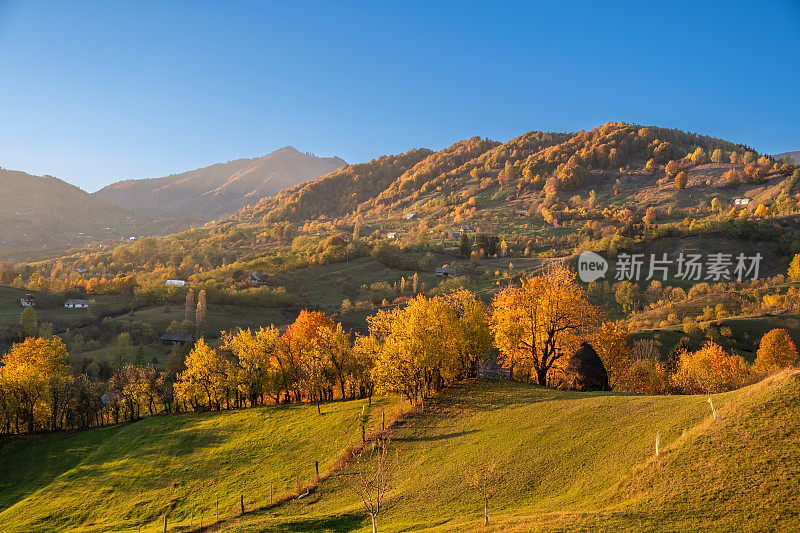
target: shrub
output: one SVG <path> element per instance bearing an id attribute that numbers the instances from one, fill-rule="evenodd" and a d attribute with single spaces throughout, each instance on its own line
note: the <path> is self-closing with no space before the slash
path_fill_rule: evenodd
<path id="1" fill-rule="evenodd" d="M 757 352 L 757 356 L 753 366 L 754 371 L 760 373 L 766 373 L 775 371 L 792 366 L 796 363 L 798 357 L 798 353 L 794 344 L 787 330 L 783 329 L 773 329 L 765 334 L 761 340 Z"/>

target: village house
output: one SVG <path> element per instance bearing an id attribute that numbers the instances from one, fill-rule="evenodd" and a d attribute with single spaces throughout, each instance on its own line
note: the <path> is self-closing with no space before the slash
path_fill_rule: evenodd
<path id="1" fill-rule="evenodd" d="M 250 273 L 247 278 L 247 282 L 251 284 L 264 284 L 268 282 L 268 275 L 259 273 Z"/>
<path id="2" fill-rule="evenodd" d="M 32 294 L 27 294 L 21 298 L 20 299 L 20 304 L 24 307 L 35 307 L 36 303 L 35 298 Z"/>
<path id="3" fill-rule="evenodd" d="M 161 336 L 159 340 L 162 344 L 167 345 L 172 345 L 183 346 L 188 343 L 191 343 L 194 339 L 192 335 L 187 333 L 173 332 L 168 332 Z"/>
<path id="4" fill-rule="evenodd" d="M 461 226 L 461 232 L 464 233 L 468 233 L 475 232 L 474 226 L 467 224 Z"/>
<path id="5" fill-rule="evenodd" d="M 403 217 L 407 220 L 413 219 L 416 215 L 416 213 L 405 213 Z"/>
<path id="6" fill-rule="evenodd" d="M 439 277 L 450 277 L 455 276 L 457 272 L 456 268 L 452 267 L 443 267 L 436 268 L 435 275 Z"/>
<path id="7" fill-rule="evenodd" d="M 397 233 L 395 232 L 389 232 L 386 234 L 386 238 L 390 240 L 393 240 L 397 238 Z"/>
<path id="8" fill-rule="evenodd" d="M 68 309 L 88 308 L 91 300 L 81 299 L 70 299 L 65 301 L 64 307 Z"/>
<path id="9" fill-rule="evenodd" d="M 187 282 L 184 280 L 167 280 L 165 284 L 167 286 L 172 286 L 181 287 L 185 286 Z"/>
<path id="10" fill-rule="evenodd" d="M 740 206 L 747 205 L 750 203 L 751 199 L 749 198 L 738 198 L 734 199 L 734 205 Z"/>

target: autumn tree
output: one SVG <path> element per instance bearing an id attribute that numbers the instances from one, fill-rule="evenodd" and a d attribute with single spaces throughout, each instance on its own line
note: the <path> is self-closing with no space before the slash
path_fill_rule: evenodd
<path id="1" fill-rule="evenodd" d="M 261 328 L 254 333 L 250 329 L 242 330 L 236 333 L 223 332 L 221 349 L 230 352 L 233 356 L 231 366 L 238 392 L 248 400 L 251 406 L 265 403 L 265 398 L 270 397 L 278 404 L 280 397 L 282 378 L 279 357 L 281 346 L 280 333 L 273 325 L 266 328 Z"/>
<path id="2" fill-rule="evenodd" d="M 693 352 L 686 352 L 680 355 L 676 371 L 672 378 L 675 386 L 689 394 L 708 394 L 729 391 L 743 386 L 749 373 L 747 363 L 739 356 L 727 353 L 718 345 L 709 340 L 700 350 Z"/>
<path id="3" fill-rule="evenodd" d="M 680 171 L 675 177 L 674 183 L 677 189 L 681 190 L 686 188 L 688 181 L 688 177 L 685 171 Z"/>
<path id="4" fill-rule="evenodd" d="M 694 152 L 689 156 L 693 164 L 698 165 L 702 164 L 707 162 L 707 155 L 705 151 L 702 147 L 697 147 Z"/>
<path id="5" fill-rule="evenodd" d="M 196 336 L 198 338 L 202 337 L 206 321 L 206 291 L 201 289 L 198 295 L 198 299 L 195 316 Z"/>
<path id="6" fill-rule="evenodd" d="M 226 387 L 228 383 L 229 366 L 226 360 L 215 350 L 208 346 L 201 337 L 195 344 L 185 361 L 185 370 L 180 373 L 175 388 L 176 395 L 179 400 L 188 402 L 195 410 L 204 409 L 220 409 L 226 395 Z"/>
<path id="7" fill-rule="evenodd" d="M 725 180 L 728 185 L 733 186 L 740 184 L 742 180 L 740 173 L 735 169 L 731 167 L 724 175 Z"/>
<path id="8" fill-rule="evenodd" d="M 680 166 L 678 162 L 673 160 L 670 160 L 665 167 L 665 171 L 669 176 L 673 176 L 677 175 L 680 170 Z"/>
<path id="9" fill-rule="evenodd" d="M 798 358 L 798 352 L 787 330 L 783 329 L 773 329 L 766 333 L 761 339 L 753 367 L 754 372 L 761 373 L 766 373 L 793 366 L 796 362 Z"/>
<path id="10" fill-rule="evenodd" d="M 24 337 L 32 337 L 36 336 L 38 328 L 38 322 L 36 313 L 33 307 L 25 307 L 20 314 L 20 323 Z"/>
<path id="11" fill-rule="evenodd" d="M 184 320 L 189 321 L 193 321 L 194 319 L 195 308 L 194 299 L 194 291 L 190 288 L 186 295 L 184 312 L 185 316 Z"/>
<path id="12" fill-rule="evenodd" d="M 381 390 L 403 394 L 413 403 L 423 402 L 432 394 L 453 381 L 464 372 L 462 353 L 462 347 L 456 346 L 459 336 L 457 331 L 458 316 L 442 297 L 428 298 L 420 294 L 404 308 L 382 310 L 368 319 L 371 335 L 380 345 L 373 374 L 376 384 Z"/>
<path id="13" fill-rule="evenodd" d="M 529 374 L 533 372 L 538 385 L 546 386 L 548 374 L 553 365 L 576 347 L 581 334 L 585 334 L 599 320 L 600 312 L 588 300 L 585 292 L 575 280 L 575 275 L 565 268 L 555 267 L 540 275 L 522 280 L 521 287 L 508 287 L 497 295 L 492 304 L 493 311 L 492 324 L 496 345 L 500 350 L 504 366 L 513 373 L 519 365 Z"/>
<path id="14" fill-rule="evenodd" d="M 605 366 L 612 389 L 616 389 L 618 382 L 628 369 L 631 363 L 631 349 L 628 343 L 628 333 L 625 326 L 614 322 L 604 322 L 593 336 L 592 345 Z"/>
<path id="15" fill-rule="evenodd" d="M 32 432 L 41 427 L 48 427 L 53 430 L 58 429 L 59 407 L 64 384 L 69 381 L 71 374 L 66 364 L 67 350 L 60 338 L 43 339 L 30 337 L 19 343 L 14 344 L 9 352 L 0 359 L 0 386 L 13 400 L 16 407 L 16 416 L 26 424 L 28 432 Z"/>
<path id="16" fill-rule="evenodd" d="M 722 150 L 718 148 L 717 148 L 713 150 L 710 158 L 712 162 L 717 163 L 721 163 L 723 160 L 723 155 L 724 155 Z"/>
<path id="17" fill-rule="evenodd" d="M 460 239 L 459 250 L 462 257 L 465 258 L 469 257 L 471 249 L 471 245 L 469 237 L 466 233 L 462 233 Z"/>
<path id="18" fill-rule="evenodd" d="M 800 254 L 796 254 L 790 263 L 788 271 L 788 275 L 790 279 L 794 282 L 800 282 Z"/>

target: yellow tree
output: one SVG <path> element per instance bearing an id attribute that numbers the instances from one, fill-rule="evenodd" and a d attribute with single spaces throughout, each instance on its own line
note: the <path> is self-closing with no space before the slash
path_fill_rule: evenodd
<path id="1" fill-rule="evenodd" d="M 743 386 L 749 373 L 748 365 L 741 357 L 727 353 L 715 343 L 708 341 L 701 349 L 695 352 L 685 352 L 681 354 L 673 380 L 674 384 L 685 392 L 692 394 L 708 394 L 729 391 Z"/>
<path id="2" fill-rule="evenodd" d="M 477 366 L 480 361 L 487 359 L 493 346 L 493 340 L 490 325 L 490 318 L 487 306 L 470 291 L 461 288 L 444 296 L 443 300 L 446 304 L 455 314 L 453 345 L 458 352 L 462 367 L 468 377 L 473 377 L 477 375 Z"/>
<path id="3" fill-rule="evenodd" d="M 532 370 L 539 385 L 546 386 L 548 374 L 555 363 L 576 347 L 582 334 L 587 334 L 600 318 L 599 310 L 589 302 L 585 292 L 575 280 L 575 275 L 567 269 L 555 266 L 540 275 L 522 280 L 521 287 L 510 287 L 500 292 L 493 302 L 493 328 L 496 346 L 500 349 L 505 366 L 513 372 L 520 363 L 527 370 Z"/>
<path id="4" fill-rule="evenodd" d="M 456 344 L 455 326 L 458 317 L 442 298 L 427 298 L 421 295 L 410 301 L 407 307 L 380 311 L 369 319 L 370 333 L 382 344 L 376 361 L 373 375 L 376 385 L 385 391 L 403 394 L 413 403 L 424 400 L 460 375 L 464 371 Z"/>
<path id="5" fill-rule="evenodd" d="M 611 322 L 604 322 L 594 335 L 592 343 L 597 353 L 602 360 L 608 374 L 610 384 L 613 389 L 617 389 L 617 384 L 631 364 L 631 349 L 628 343 L 628 337 L 627 328 L 623 325 Z"/>
<path id="6" fill-rule="evenodd" d="M 229 332 L 223 333 L 221 349 L 228 351 L 232 354 L 236 387 L 239 393 L 247 398 L 251 405 L 265 402 L 265 396 L 270 396 L 278 403 L 280 396 L 282 381 L 279 361 L 280 343 L 280 333 L 273 325 L 266 328 L 261 328 L 253 334 L 250 329 L 241 330 L 234 334 Z"/>
<path id="7" fill-rule="evenodd" d="M 5 354 L 0 362 L 0 371 L 4 388 L 15 398 L 20 410 L 19 416 L 26 422 L 28 432 L 34 432 L 39 424 L 43 428 L 48 420 L 50 429 L 57 430 L 58 409 L 64 384 L 70 379 L 70 373 L 66 363 L 68 353 L 62 341 L 58 337 L 48 339 L 29 338 L 22 342 L 13 345 L 9 353 Z"/>
<path id="8" fill-rule="evenodd" d="M 220 408 L 228 381 L 229 371 L 228 365 L 225 359 L 213 349 L 207 345 L 203 339 L 199 339 L 187 357 L 185 363 L 186 369 L 179 374 L 175 387 L 177 399 L 184 401 L 188 401 L 196 411 L 201 408 L 209 409 Z"/>
<path id="9" fill-rule="evenodd" d="M 757 356 L 753 366 L 754 372 L 763 373 L 779 370 L 793 366 L 796 362 L 798 358 L 798 352 L 787 330 L 783 329 L 773 329 L 765 334 L 761 340 L 757 352 Z"/>

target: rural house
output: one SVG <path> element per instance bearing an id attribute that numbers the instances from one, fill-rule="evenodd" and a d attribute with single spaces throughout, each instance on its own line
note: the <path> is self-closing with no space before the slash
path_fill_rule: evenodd
<path id="1" fill-rule="evenodd" d="M 467 224 L 461 226 L 461 232 L 464 233 L 468 233 L 475 232 L 474 226 Z"/>
<path id="2" fill-rule="evenodd" d="M 416 215 L 416 213 L 405 213 L 403 217 L 407 220 L 413 219 Z"/>
<path id="3" fill-rule="evenodd" d="M 168 332 L 161 336 L 159 340 L 165 345 L 172 345 L 183 346 L 188 343 L 191 343 L 194 339 L 192 335 L 187 333 L 173 332 Z"/>
<path id="4" fill-rule="evenodd" d="M 737 198 L 735 199 L 734 200 L 734 205 L 748 205 L 752 199 L 748 198 Z"/>
<path id="5" fill-rule="evenodd" d="M 167 280 L 165 284 L 167 286 L 172 286 L 181 287 L 185 286 L 187 282 L 183 280 Z"/>
<path id="6" fill-rule="evenodd" d="M 247 282 L 253 284 L 263 284 L 268 282 L 268 275 L 259 273 L 250 273 L 247 279 Z"/>
<path id="7" fill-rule="evenodd" d="M 392 240 L 396 239 L 397 235 L 397 233 L 395 232 L 389 232 L 386 234 L 386 238 L 390 240 Z"/>
<path id="8" fill-rule="evenodd" d="M 35 307 L 36 303 L 35 298 L 32 294 L 27 294 L 21 298 L 20 299 L 20 304 L 24 307 Z"/>
<path id="9" fill-rule="evenodd" d="M 87 308 L 89 307 L 90 300 L 82 299 L 70 299 L 65 302 L 64 307 L 68 309 Z"/>
<path id="10" fill-rule="evenodd" d="M 456 268 L 452 267 L 440 267 L 435 270 L 435 275 L 441 277 L 448 277 L 455 276 L 457 272 Z"/>

